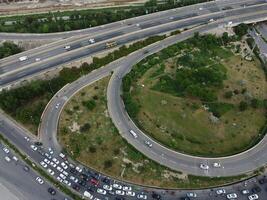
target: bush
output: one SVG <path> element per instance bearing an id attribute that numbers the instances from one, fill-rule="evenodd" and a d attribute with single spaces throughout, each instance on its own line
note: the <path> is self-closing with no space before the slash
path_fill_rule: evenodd
<path id="1" fill-rule="evenodd" d="M 7 56 L 13 55 L 19 53 L 23 51 L 24 50 L 15 44 L 11 42 L 4 42 L 0 47 L 0 59 L 4 58 L 5 57 L 9 57 Z"/>
<path id="2" fill-rule="evenodd" d="M 241 101 L 239 105 L 239 109 L 240 111 L 244 111 L 248 108 L 248 104 L 244 101 Z"/>
<path id="3" fill-rule="evenodd" d="M 107 160 L 105 161 L 104 162 L 104 168 L 106 169 L 111 168 L 113 164 L 112 160 Z"/>
<path id="4" fill-rule="evenodd" d="M 80 127 L 80 132 L 87 132 L 91 127 L 92 126 L 88 123 L 85 123 L 84 125 Z"/>
<path id="5" fill-rule="evenodd" d="M 251 100 L 251 107 L 255 108 L 255 109 L 259 107 L 260 105 L 260 101 L 257 99 L 255 98 Z"/>
<path id="6" fill-rule="evenodd" d="M 228 91 L 224 93 L 224 97 L 228 99 L 232 98 L 233 94 L 233 92 L 232 91 Z"/>
<path id="7" fill-rule="evenodd" d="M 96 106 L 96 102 L 93 100 L 89 100 L 87 101 L 83 101 L 82 104 L 89 110 L 93 110 Z"/>

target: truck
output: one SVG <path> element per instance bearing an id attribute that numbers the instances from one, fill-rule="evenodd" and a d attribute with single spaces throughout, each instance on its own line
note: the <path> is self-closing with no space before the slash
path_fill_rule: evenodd
<path id="1" fill-rule="evenodd" d="M 135 138 L 137 138 L 137 134 L 132 130 L 130 130 L 130 134 Z"/>
<path id="2" fill-rule="evenodd" d="M 117 42 L 115 41 L 110 41 L 112 42 L 107 42 L 106 44 L 106 48 L 111 48 L 117 45 Z"/>
<path id="3" fill-rule="evenodd" d="M 19 57 L 20 62 L 21 61 L 24 61 L 28 59 L 28 57 L 26 56 L 21 56 L 23 57 Z"/>
<path id="4" fill-rule="evenodd" d="M 83 195 L 88 198 L 91 199 L 93 199 L 93 195 L 87 191 L 84 191 Z"/>

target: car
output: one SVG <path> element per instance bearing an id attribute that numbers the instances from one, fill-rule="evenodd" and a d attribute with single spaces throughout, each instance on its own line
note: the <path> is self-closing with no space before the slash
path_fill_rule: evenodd
<path id="1" fill-rule="evenodd" d="M 64 171 L 62 173 L 66 176 L 68 176 L 68 172 Z"/>
<path id="2" fill-rule="evenodd" d="M 52 149 L 53 148 L 48 148 L 49 153 L 52 154 L 54 153 Z"/>
<path id="3" fill-rule="evenodd" d="M 121 196 L 125 195 L 125 192 L 121 190 L 116 190 L 115 193 L 117 195 L 121 195 Z"/>
<path id="4" fill-rule="evenodd" d="M 60 172 L 62 173 L 63 171 L 63 169 L 59 166 L 58 165 L 56 169 Z"/>
<path id="5" fill-rule="evenodd" d="M 13 156 L 12 158 L 16 163 L 18 160 L 19 159 L 15 156 Z"/>
<path id="6" fill-rule="evenodd" d="M 193 192 L 189 192 L 185 195 L 187 195 L 187 197 L 192 198 L 196 198 L 197 196 L 197 194 Z"/>
<path id="7" fill-rule="evenodd" d="M 115 195 L 115 192 L 113 191 L 109 191 L 107 192 L 111 195 Z"/>
<path id="8" fill-rule="evenodd" d="M 69 186 L 71 186 L 71 183 L 67 180 L 63 180 L 63 183 Z"/>
<path id="9" fill-rule="evenodd" d="M 56 168 L 57 167 L 56 163 L 55 163 L 51 161 L 50 164 L 52 167 Z"/>
<path id="10" fill-rule="evenodd" d="M 73 168 L 71 168 L 70 171 L 70 173 L 74 174 L 74 175 L 78 172 Z"/>
<path id="11" fill-rule="evenodd" d="M 143 142 L 147 145 L 147 146 L 151 148 L 152 147 L 152 143 L 151 142 L 146 140 L 146 141 Z"/>
<path id="12" fill-rule="evenodd" d="M 221 164 L 217 162 L 215 162 L 214 164 L 213 162 L 213 167 L 216 168 L 220 168 L 221 166 Z"/>
<path id="13" fill-rule="evenodd" d="M 96 186 L 100 185 L 99 184 L 99 181 L 93 178 L 90 180 L 91 184 L 92 184 Z"/>
<path id="14" fill-rule="evenodd" d="M 209 168 L 209 166 L 205 164 L 201 163 L 200 166 L 201 169 L 208 170 Z"/>
<path id="15" fill-rule="evenodd" d="M 19 61 L 24 61 L 28 59 L 28 57 L 26 56 L 21 56 L 23 57 L 19 57 Z"/>
<path id="16" fill-rule="evenodd" d="M 77 171 L 80 173 L 82 172 L 82 169 L 80 167 L 76 166 L 75 169 Z"/>
<path id="17" fill-rule="evenodd" d="M 39 178 L 41 177 L 36 177 L 36 181 L 40 184 L 43 184 L 44 183 L 43 179 Z"/>
<path id="18" fill-rule="evenodd" d="M 180 200 L 190 200 L 190 198 L 188 197 L 181 197 Z"/>
<path id="19" fill-rule="evenodd" d="M 261 192 L 261 188 L 259 186 L 255 186 L 251 189 L 252 193 L 257 193 Z"/>
<path id="20" fill-rule="evenodd" d="M 61 165 L 65 170 L 68 169 L 68 166 L 63 162 L 62 161 Z"/>
<path id="21" fill-rule="evenodd" d="M 152 198 L 155 199 L 160 200 L 161 199 L 161 195 L 154 192 L 152 192 Z"/>
<path id="22" fill-rule="evenodd" d="M 44 161 L 45 163 L 50 164 L 50 161 L 49 160 L 45 158 Z"/>
<path id="23" fill-rule="evenodd" d="M 238 197 L 236 193 L 230 193 L 232 194 L 227 194 L 226 198 L 227 196 L 227 199 L 236 199 Z"/>
<path id="24" fill-rule="evenodd" d="M 59 107 L 60 103 L 57 103 L 55 107 L 57 110 Z"/>
<path id="25" fill-rule="evenodd" d="M 103 185 L 103 189 L 110 191 L 112 190 L 112 186 L 110 185 Z"/>
<path id="26" fill-rule="evenodd" d="M 60 173 L 59 177 L 60 176 L 64 181 L 66 178 L 66 176 Z"/>
<path id="27" fill-rule="evenodd" d="M 40 58 L 35 58 L 36 63 L 37 62 L 40 61 Z"/>
<path id="28" fill-rule="evenodd" d="M 89 180 L 87 175 L 83 173 L 81 173 L 80 176 L 80 178 L 84 180 L 84 181 L 88 181 Z"/>
<path id="29" fill-rule="evenodd" d="M 53 176 L 55 173 L 52 169 L 48 168 L 47 170 L 49 174 Z"/>
<path id="30" fill-rule="evenodd" d="M 89 42 L 92 44 L 95 43 L 95 40 L 91 38 L 90 40 L 89 38 Z"/>
<path id="31" fill-rule="evenodd" d="M 57 179 L 58 181 L 62 183 L 63 181 L 63 179 L 58 176 Z"/>
<path id="32" fill-rule="evenodd" d="M 125 198 L 121 197 L 116 197 L 115 200 L 125 200 Z"/>
<path id="33" fill-rule="evenodd" d="M 263 184 L 267 183 L 267 178 L 261 178 L 263 179 L 259 179 L 259 183 L 262 184 Z"/>
<path id="34" fill-rule="evenodd" d="M 93 194 L 96 190 L 96 187 L 94 186 L 89 186 L 88 185 L 87 190 L 93 192 Z"/>
<path id="35" fill-rule="evenodd" d="M 59 155 L 62 159 L 66 159 L 66 156 L 62 153 L 59 154 Z"/>
<path id="36" fill-rule="evenodd" d="M 93 195 L 87 191 L 84 191 L 83 195 L 88 198 L 91 199 L 93 199 Z"/>
<path id="37" fill-rule="evenodd" d="M 253 194 L 249 196 L 248 197 L 249 200 L 254 200 L 259 199 L 259 196 L 257 194 Z"/>
<path id="38" fill-rule="evenodd" d="M 56 190 L 50 187 L 49 186 L 48 191 L 51 195 L 55 195 L 56 194 Z"/>
<path id="39" fill-rule="evenodd" d="M 25 165 L 23 168 L 24 171 L 28 172 L 30 169 L 29 167 Z"/>
<path id="40" fill-rule="evenodd" d="M 146 200 L 147 199 L 147 195 L 146 195 L 142 193 L 137 195 L 137 199 L 145 199 Z"/>
<path id="41" fill-rule="evenodd" d="M 47 153 L 43 154 L 46 155 L 44 156 L 51 160 L 52 158 L 53 157 L 49 154 Z"/>
<path id="42" fill-rule="evenodd" d="M 56 158 L 52 158 L 52 161 L 58 165 L 59 163 L 59 162 Z"/>
<path id="43" fill-rule="evenodd" d="M 68 46 L 64 46 L 64 49 L 69 50 L 71 48 L 70 45 L 66 45 Z"/>
<path id="44" fill-rule="evenodd" d="M 24 138 L 28 143 L 30 140 L 30 138 L 25 136 Z"/>
<path id="45" fill-rule="evenodd" d="M 133 189 L 129 186 L 123 186 L 122 190 L 123 189 L 125 191 L 131 191 Z"/>
<path id="46" fill-rule="evenodd" d="M 5 160 L 8 162 L 12 161 L 11 160 L 8 156 L 5 156 Z"/>
<path id="47" fill-rule="evenodd" d="M 47 164 L 43 161 L 41 161 L 40 164 L 42 167 L 47 168 Z"/>
<path id="48" fill-rule="evenodd" d="M 216 194 L 221 195 L 221 194 L 225 194 L 226 192 L 226 190 L 224 189 L 218 189 L 220 190 L 216 190 Z"/>
<path id="49" fill-rule="evenodd" d="M 5 146 L 3 149 L 3 151 L 7 154 L 10 152 L 9 149 L 8 150 Z"/>
<path id="50" fill-rule="evenodd" d="M 38 146 L 42 146 L 43 145 L 42 142 L 40 142 L 36 141 L 35 143 L 34 141 L 34 145 Z"/>
<path id="51" fill-rule="evenodd" d="M 70 176 L 70 180 L 71 180 L 76 183 L 78 182 L 78 178 L 73 177 L 75 176 Z"/>
<path id="52" fill-rule="evenodd" d="M 80 187 L 76 184 L 75 183 L 72 187 L 74 190 L 79 191 L 80 189 Z"/>
<path id="53" fill-rule="evenodd" d="M 38 148 L 34 145 L 30 145 L 31 149 L 34 151 L 38 150 L 36 149 Z"/>
<path id="54" fill-rule="evenodd" d="M 240 192 L 244 195 L 251 193 L 248 191 L 250 190 L 245 189 Z"/>
<path id="55" fill-rule="evenodd" d="M 97 193 L 104 195 L 106 195 L 107 191 L 106 193 L 106 190 L 99 188 L 97 189 Z"/>
<path id="56" fill-rule="evenodd" d="M 113 186 L 113 188 L 121 190 L 119 189 L 122 189 L 122 186 L 116 183 L 114 183 Z"/>
<path id="57" fill-rule="evenodd" d="M 106 177 L 105 176 L 102 180 L 102 182 L 107 183 L 105 184 L 110 184 L 110 179 Z"/>
<path id="58" fill-rule="evenodd" d="M 85 186 L 86 184 L 86 182 L 82 180 L 79 180 L 78 183 L 79 184 L 82 186 Z"/>
<path id="59" fill-rule="evenodd" d="M 126 191 L 126 195 L 129 196 L 133 196 L 131 197 L 135 196 L 135 192 L 131 191 Z"/>

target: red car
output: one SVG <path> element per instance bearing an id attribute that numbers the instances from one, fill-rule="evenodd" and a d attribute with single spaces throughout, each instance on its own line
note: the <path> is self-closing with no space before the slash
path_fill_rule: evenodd
<path id="1" fill-rule="evenodd" d="M 97 186 L 99 185 L 99 181 L 93 178 L 89 181 L 94 185 Z"/>

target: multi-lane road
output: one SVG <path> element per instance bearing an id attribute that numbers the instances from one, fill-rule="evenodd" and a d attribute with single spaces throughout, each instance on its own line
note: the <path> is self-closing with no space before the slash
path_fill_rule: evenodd
<path id="1" fill-rule="evenodd" d="M 54 152 L 52 155 L 61 162 L 65 162 L 58 156 L 61 148 L 57 141 L 57 126 L 60 113 L 67 101 L 78 91 L 83 87 L 114 72 L 110 81 L 107 92 L 109 113 L 122 136 L 131 144 L 150 158 L 173 169 L 180 170 L 193 174 L 211 176 L 225 176 L 234 175 L 253 170 L 267 162 L 266 147 L 266 138 L 254 148 L 244 153 L 230 157 L 213 159 L 194 157 L 178 153 L 167 149 L 149 138 L 136 127 L 130 119 L 124 109 L 122 100 L 120 98 L 120 89 L 122 78 L 131 68 L 134 64 L 150 54 L 154 53 L 168 46 L 191 36 L 196 32 L 206 32 L 218 27 L 227 25 L 230 20 L 234 25 L 244 22 L 264 21 L 267 17 L 267 1 L 224 1 L 208 3 L 194 6 L 177 9 L 168 12 L 156 13 L 142 17 L 81 31 L 79 36 L 73 37 L 77 32 L 50 34 L 46 36 L 35 35 L 31 37 L 71 37 L 67 39 L 1 60 L 0 73 L 0 84 L 2 88 L 26 77 L 30 77 L 59 65 L 105 50 L 105 41 L 114 40 L 120 45 L 144 38 L 151 35 L 161 34 L 178 29 L 183 29 L 187 27 L 194 27 L 194 28 L 146 47 L 93 72 L 66 86 L 56 94 L 47 106 L 43 114 L 39 132 L 39 136 L 44 146 L 35 150 L 29 146 L 34 143 L 24 139 L 28 132 L 0 112 L 0 132 L 21 150 L 28 155 L 37 163 L 46 160 L 47 165 L 55 171 L 55 179 L 61 173 L 54 166 L 50 167 L 52 158 L 50 158 L 48 148 L 52 148 Z M 208 190 L 195 191 L 199 199 L 225 199 L 225 195 L 215 195 L 215 191 Z M 93 185 L 86 177 L 85 185 L 81 182 L 85 177 L 79 172 L 75 172 L 75 177 L 79 179 L 79 192 L 83 192 Z M 164 192 L 165 199 L 174 199 L 173 193 L 177 197 L 185 196 L 188 191 L 178 191 L 171 193 L 153 188 L 158 194 Z M 105 183 L 103 175 L 96 174 L 91 170 L 83 169 L 82 173 L 86 173 L 90 177 L 97 179 L 101 183 L 97 187 L 102 187 Z M 200 163 L 211 164 L 218 161 L 224 166 L 218 169 L 202 170 L 198 167 Z M 133 187 L 137 195 L 143 192 L 150 198 L 152 189 L 142 187 Z M 240 188 L 244 187 L 241 182 L 239 185 L 229 186 L 227 192 L 237 192 L 240 196 Z M 92 192 L 96 197 L 114 199 L 114 195 L 110 193 L 103 195 L 95 192 L 96 188 Z M 144 140 L 149 140 L 154 144 L 151 149 L 144 145 Z M 28 55 L 28 60 L 19 63 L 18 58 L 23 55 Z M 71 183 L 72 188 L 76 184 L 68 175 L 65 184 Z M 129 134 L 129 130 L 134 130 L 138 135 L 136 140 Z M 70 175 L 72 166 L 68 162 L 64 163 L 70 167 L 65 171 Z M 88 43 L 89 38 L 94 38 L 96 43 L 92 44 Z M 71 49 L 67 51 L 63 48 L 67 45 L 71 45 Z M 17 34 L 10 34 L 10 37 L 22 37 Z M 241 195 L 240 199 L 247 199 L 246 195 Z M 264 197 L 264 192 L 260 192 L 260 197 Z M 9 37 L 4 34 L 0 34 L 0 37 Z M 24 39 L 30 36 L 23 35 Z M 36 58 L 41 59 L 36 63 Z M 132 199 L 128 195 L 126 199 Z M 209 20 L 214 18 L 215 22 Z M 43 166 L 45 170 L 49 167 Z M 122 185 L 126 183 L 117 182 Z M 113 179 L 109 184 L 114 183 Z M 228 6 L 228 10 L 224 9 Z"/>

